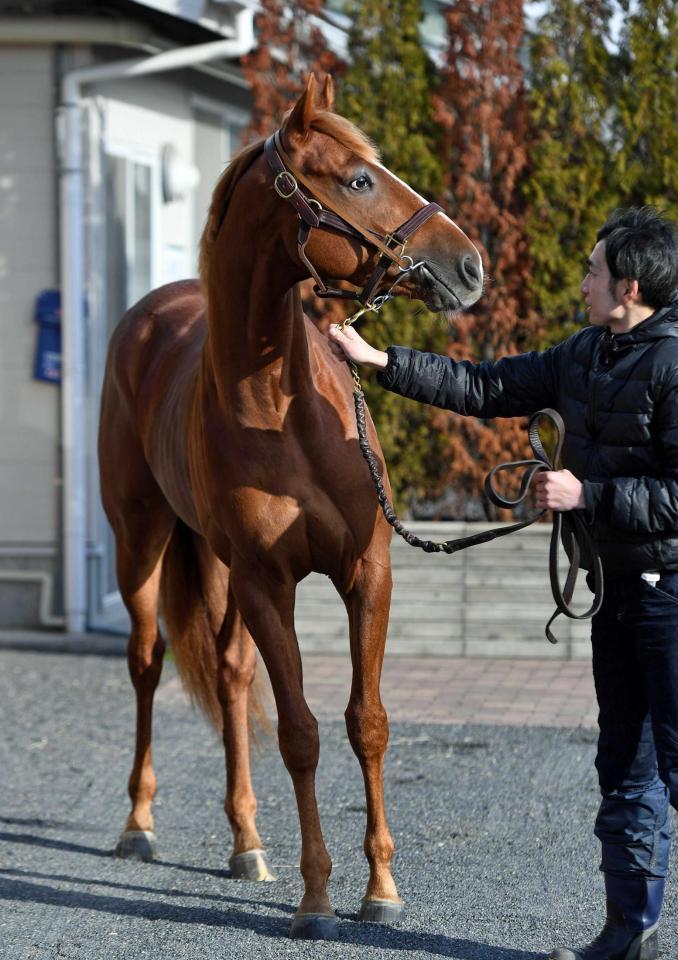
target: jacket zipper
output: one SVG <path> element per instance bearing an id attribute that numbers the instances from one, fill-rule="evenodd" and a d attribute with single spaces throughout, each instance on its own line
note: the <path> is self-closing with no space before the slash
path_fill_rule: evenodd
<path id="1" fill-rule="evenodd" d="M 597 343 L 591 370 L 591 384 L 589 390 L 587 408 L 585 418 L 585 425 L 592 439 L 596 438 L 598 431 L 595 425 L 595 418 L 596 402 L 600 379 L 598 371 L 599 364 L 601 363 L 602 342 L 606 334 Z"/>

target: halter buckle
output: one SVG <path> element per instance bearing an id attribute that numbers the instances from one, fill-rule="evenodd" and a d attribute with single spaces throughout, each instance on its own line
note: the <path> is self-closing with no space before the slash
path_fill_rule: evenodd
<path id="1" fill-rule="evenodd" d="M 410 239 L 408 238 L 402 241 L 395 237 L 393 233 L 388 233 L 384 239 L 384 244 L 400 258 L 403 258 L 405 249 Z"/>
<path id="2" fill-rule="evenodd" d="M 289 171 L 285 170 L 277 174 L 274 181 L 274 187 L 279 196 L 284 199 L 290 199 L 299 189 L 296 178 Z M 289 192 L 285 192 L 285 188 L 280 186 L 279 182 L 282 178 L 287 178 L 288 182 L 292 182 L 293 186 Z"/>

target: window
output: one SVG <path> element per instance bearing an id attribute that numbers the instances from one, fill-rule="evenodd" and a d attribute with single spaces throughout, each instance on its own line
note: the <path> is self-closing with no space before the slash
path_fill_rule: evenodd
<path id="1" fill-rule="evenodd" d="M 154 284 L 153 269 L 153 205 L 154 170 L 150 163 L 124 156 L 108 154 L 106 163 L 107 199 L 108 204 L 106 226 L 107 253 L 106 260 L 107 267 L 106 288 L 108 331 L 109 335 L 126 309 L 151 290 Z"/>

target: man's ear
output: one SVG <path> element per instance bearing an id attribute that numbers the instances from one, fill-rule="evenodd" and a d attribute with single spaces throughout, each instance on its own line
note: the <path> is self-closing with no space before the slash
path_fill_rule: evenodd
<path id="1" fill-rule="evenodd" d="M 315 102 L 317 90 L 317 84 L 314 74 L 310 73 L 307 82 L 306 89 L 299 98 L 291 112 L 284 127 L 285 134 L 290 141 L 297 139 L 305 139 L 308 133 L 312 119 L 317 109 Z"/>
<path id="2" fill-rule="evenodd" d="M 640 294 L 638 281 L 634 279 L 632 280 L 627 278 L 624 282 L 624 297 L 634 301 L 638 300 L 640 298 Z"/>

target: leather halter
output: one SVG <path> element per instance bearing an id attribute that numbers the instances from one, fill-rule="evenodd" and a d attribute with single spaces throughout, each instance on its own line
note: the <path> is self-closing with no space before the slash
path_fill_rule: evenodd
<path id="1" fill-rule="evenodd" d="M 419 264 L 403 252 L 410 237 L 434 215 L 443 210 L 437 203 L 427 203 L 391 233 L 383 235 L 359 225 L 347 214 L 340 215 L 331 210 L 331 205 L 314 184 L 310 183 L 292 164 L 281 143 L 281 131 L 279 130 L 266 140 L 264 148 L 265 157 L 275 177 L 274 188 L 280 197 L 293 205 L 299 219 L 298 248 L 299 256 L 315 280 L 314 292 L 321 298 L 337 298 L 357 300 L 364 306 L 372 306 L 378 287 L 391 265 L 396 265 L 401 273 L 407 272 Z M 312 228 L 327 229 L 366 243 L 381 252 L 374 270 L 361 291 L 351 291 L 328 287 L 306 255 L 305 248 Z M 314 195 L 308 197 L 300 188 L 301 183 Z"/>

